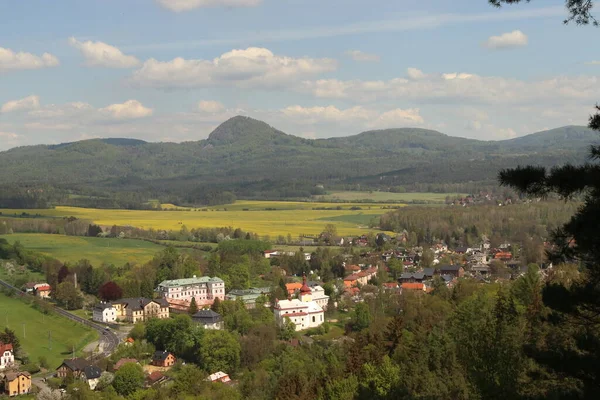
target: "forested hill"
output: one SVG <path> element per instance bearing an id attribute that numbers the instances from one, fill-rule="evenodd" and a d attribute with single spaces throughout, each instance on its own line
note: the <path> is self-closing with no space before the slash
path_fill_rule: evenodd
<path id="1" fill-rule="evenodd" d="M 261 121 L 239 116 L 222 123 L 204 140 L 179 144 L 171 143 L 151 143 L 130 139 L 96 139 L 58 145 L 21 147 L 0 153 L 0 183 L 7 193 L 16 188 L 51 188 L 56 191 L 105 197 L 118 193 L 148 198 L 196 203 L 217 201 L 223 191 L 233 192 L 237 197 L 278 198 L 307 196 L 316 184 L 348 188 L 360 183 L 363 188 L 387 188 L 395 186 L 423 189 L 434 189 L 472 182 L 493 182 L 499 169 L 527 163 L 550 165 L 582 160 L 590 143 L 596 139 L 594 133 L 585 127 L 569 126 L 506 141 L 483 141 L 453 137 L 431 130 L 408 128 L 371 131 L 348 137 L 312 140 L 286 134 Z"/>

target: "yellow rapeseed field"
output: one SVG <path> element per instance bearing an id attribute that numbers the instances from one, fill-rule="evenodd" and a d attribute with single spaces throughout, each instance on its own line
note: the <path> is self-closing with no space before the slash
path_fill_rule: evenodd
<path id="1" fill-rule="evenodd" d="M 398 206 L 393 204 L 367 203 L 345 203 L 341 204 L 329 203 L 269 201 L 239 201 L 231 205 L 189 209 L 177 208 L 181 211 L 111 210 L 69 207 L 57 207 L 53 209 L 27 210 L 18 210 L 0 209 L 4 215 L 25 212 L 32 214 L 38 213 L 45 216 L 72 216 L 83 219 L 88 219 L 103 226 L 118 225 L 128 225 L 148 229 L 179 230 L 184 225 L 189 229 L 196 228 L 229 226 L 272 237 L 290 234 L 295 238 L 302 234 L 313 235 L 322 232 L 325 225 L 329 223 L 336 224 L 339 235 L 353 235 L 365 233 L 370 231 L 367 226 L 370 220 L 389 211 L 385 206 Z M 341 207 L 333 210 L 315 210 L 314 208 L 332 208 Z M 349 210 L 353 207 L 360 207 L 360 210 Z"/>

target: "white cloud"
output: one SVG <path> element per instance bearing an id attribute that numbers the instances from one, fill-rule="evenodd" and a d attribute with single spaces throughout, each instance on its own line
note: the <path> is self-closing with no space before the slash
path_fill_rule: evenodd
<path id="1" fill-rule="evenodd" d="M 49 53 L 43 53 L 40 57 L 31 53 L 21 52 L 15 52 L 10 49 L 0 47 L 0 72 L 12 70 L 25 70 L 38 69 L 50 67 L 54 67 L 59 65 L 59 61 L 57 57 Z"/>
<path id="2" fill-rule="evenodd" d="M 15 140 L 19 138 L 19 135 L 16 134 L 11 132 L 4 132 L 0 131 L 0 138 L 7 140 Z"/>
<path id="3" fill-rule="evenodd" d="M 224 85 L 274 87 L 288 84 L 292 81 L 304 77 L 318 74 L 336 69 L 337 65 L 336 60 L 328 59 L 296 58 L 274 55 L 269 49 L 251 47 L 244 50 L 232 50 L 212 60 L 189 60 L 181 58 L 176 58 L 171 61 L 163 62 L 152 59 L 146 61 L 139 70 L 134 72 L 133 81 L 142 86 L 148 86 L 160 88 L 178 88 L 201 87 Z"/>
<path id="4" fill-rule="evenodd" d="M 217 113 L 221 112 L 225 110 L 225 108 L 223 104 L 217 101 L 200 101 L 197 106 L 198 111 L 206 113 Z"/>
<path id="5" fill-rule="evenodd" d="M 153 110 L 149 108 L 143 106 L 139 101 L 135 100 L 129 100 L 121 104 L 113 104 L 99 110 L 101 113 L 105 113 L 116 119 L 135 119 L 150 116 L 153 114 Z"/>
<path id="6" fill-rule="evenodd" d="M 528 37 L 524 33 L 519 30 L 515 30 L 511 32 L 504 33 L 498 36 L 491 36 L 482 44 L 486 47 L 492 49 L 502 49 L 518 47 L 526 46 L 528 42 Z"/>
<path id="7" fill-rule="evenodd" d="M 174 12 L 182 12 L 204 7 L 254 7 L 260 5 L 263 0 L 156 0 L 158 4 L 167 9 Z"/>
<path id="8" fill-rule="evenodd" d="M 40 104 L 39 100 L 39 96 L 35 95 L 32 95 L 25 98 L 17 100 L 9 101 L 2 105 L 0 109 L 0 113 L 6 113 L 20 111 L 24 111 L 31 110 L 39 108 Z"/>
<path id="9" fill-rule="evenodd" d="M 524 81 L 510 78 L 481 76 L 467 73 L 453 73 L 427 74 L 415 69 L 411 69 L 407 72 L 408 78 L 400 77 L 385 81 L 376 81 L 325 79 L 302 82 L 296 90 L 307 92 L 318 98 L 341 99 L 356 102 L 372 102 L 384 100 L 399 100 L 435 103 L 460 101 L 463 105 L 480 103 L 495 104 L 525 104 L 535 101 L 546 103 L 558 103 L 568 101 L 597 101 L 597 92 L 600 92 L 600 76 L 559 76 L 539 81 Z"/>
<path id="10" fill-rule="evenodd" d="M 600 60 L 594 60 L 592 61 L 584 63 L 587 65 L 600 65 Z"/>
<path id="11" fill-rule="evenodd" d="M 350 50 L 345 52 L 345 54 L 352 58 L 354 61 L 365 62 L 379 62 L 380 60 L 380 56 L 375 54 L 367 53 L 363 52 L 359 50 Z"/>
<path id="12" fill-rule="evenodd" d="M 297 105 L 286 108 L 280 111 L 287 117 L 299 124 L 308 124 L 312 125 L 322 123 L 340 123 L 354 126 L 358 123 L 365 128 L 392 128 L 402 126 L 411 126 L 423 124 L 424 121 L 419 112 L 419 109 L 395 109 L 383 112 L 377 110 L 365 108 L 361 106 L 357 106 L 346 109 L 340 109 L 332 105 L 324 107 L 304 107 Z"/>
<path id="13" fill-rule="evenodd" d="M 137 66 L 140 62 L 136 57 L 123 54 L 118 48 L 99 41 L 95 42 L 89 41 L 81 42 L 72 37 L 69 40 L 69 44 L 80 51 L 86 60 L 86 65 L 91 66 L 114 68 L 131 68 Z"/>

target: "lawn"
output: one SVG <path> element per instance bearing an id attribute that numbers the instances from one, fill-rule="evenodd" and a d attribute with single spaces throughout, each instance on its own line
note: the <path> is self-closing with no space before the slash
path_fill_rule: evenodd
<path id="1" fill-rule="evenodd" d="M 122 265 L 128 262 L 141 264 L 150 260 L 158 252 L 165 248 L 150 242 L 139 240 L 108 238 L 83 237 L 43 234 L 10 234 L 1 236 L 11 243 L 18 241 L 26 248 L 55 258 L 65 262 L 76 262 L 82 259 L 88 259 L 92 265 L 98 266 L 104 262 L 109 264 Z"/>
<path id="2" fill-rule="evenodd" d="M 387 202 L 391 203 L 396 202 L 402 203 L 421 202 L 433 202 L 444 203 L 447 196 L 453 197 L 464 197 L 466 194 L 454 193 L 426 193 L 422 192 L 404 193 L 397 193 L 377 191 L 335 191 L 322 196 L 316 196 L 317 200 L 332 201 L 342 201 L 347 202 L 358 201 Z"/>
<path id="3" fill-rule="evenodd" d="M 5 215 L 24 212 L 56 217 L 69 216 L 90 220 L 105 227 L 116 225 L 124 226 L 128 225 L 148 229 L 180 230 L 184 224 L 188 229 L 197 228 L 207 228 L 229 226 L 257 233 L 262 236 L 269 235 L 272 239 L 277 236 L 291 234 L 295 240 L 300 235 L 316 235 L 323 231 L 324 227 L 330 220 L 335 224 L 340 235 L 357 235 L 372 231 L 363 223 L 389 211 L 389 204 L 347 203 L 342 204 L 299 202 L 261 201 L 239 201 L 234 204 L 200 209 L 189 209 L 182 211 L 116 210 L 64 207 L 57 207 L 53 209 L 31 210 L 0 210 Z M 349 220 L 339 220 L 343 216 L 359 216 L 360 222 Z M 326 208 L 332 208 L 327 210 L 315 210 L 312 208 Z M 350 207 L 360 207 L 360 210 L 351 210 Z"/>
<path id="4" fill-rule="evenodd" d="M 99 338 L 96 331 L 54 314 L 50 315 L 45 315 L 19 299 L 0 294 L 0 326 L 2 330 L 7 326 L 15 332 L 20 341 L 22 347 L 32 362 L 38 362 L 39 356 L 46 356 L 51 369 L 57 368 L 63 359 L 71 357 L 73 345 L 76 355 L 80 355 L 83 348 L 89 343 Z"/>

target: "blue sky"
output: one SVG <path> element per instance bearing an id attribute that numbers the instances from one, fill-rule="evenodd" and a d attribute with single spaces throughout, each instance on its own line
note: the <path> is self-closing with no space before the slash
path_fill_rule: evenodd
<path id="1" fill-rule="evenodd" d="M 561 24 L 566 15 L 563 1 L 534 0 L 530 3 L 496 9 L 483 0 L 427 1 L 333 0 L 62 0 L 49 3 L 44 0 L 0 1 L 0 150 L 22 145 L 54 143 L 98 137 L 133 137 L 151 141 L 183 141 L 204 139 L 219 123 L 239 113 L 261 119 L 288 133 L 313 138 L 351 135 L 365 130 L 404 127 L 433 128 L 450 135 L 497 141 L 567 124 L 585 124 L 600 91 L 600 53 L 596 52 L 600 29 Z"/>

